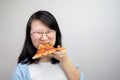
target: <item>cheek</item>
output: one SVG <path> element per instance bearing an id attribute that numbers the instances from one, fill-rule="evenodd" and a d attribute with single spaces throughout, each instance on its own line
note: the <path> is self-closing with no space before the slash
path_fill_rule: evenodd
<path id="1" fill-rule="evenodd" d="M 32 44 L 33 44 L 35 48 L 37 48 L 39 44 L 39 39 L 32 37 L 31 36 Z"/>
<path id="2" fill-rule="evenodd" d="M 54 39 L 51 39 L 52 44 L 55 45 L 56 39 L 57 38 L 52 38 Z"/>

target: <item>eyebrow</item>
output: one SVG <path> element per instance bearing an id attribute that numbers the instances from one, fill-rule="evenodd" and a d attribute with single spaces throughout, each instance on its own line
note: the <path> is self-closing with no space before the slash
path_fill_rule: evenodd
<path id="1" fill-rule="evenodd" d="M 44 32 L 41 30 L 36 30 L 32 31 L 32 33 L 35 32 Z M 48 29 L 46 32 L 50 30 L 51 30 L 53 29 Z"/>

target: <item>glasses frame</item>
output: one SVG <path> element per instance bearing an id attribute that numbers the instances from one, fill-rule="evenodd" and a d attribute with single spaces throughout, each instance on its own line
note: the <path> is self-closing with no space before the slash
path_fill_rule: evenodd
<path id="1" fill-rule="evenodd" d="M 40 38 L 44 37 L 43 36 L 44 33 L 48 38 L 53 38 L 47 35 L 51 32 L 54 32 L 53 36 L 54 35 L 56 35 L 56 31 L 54 30 L 49 30 L 45 32 L 43 32 L 35 31 L 30 34 L 31 35 L 35 35 L 33 34 L 37 33 L 37 35 L 41 35 Z"/>

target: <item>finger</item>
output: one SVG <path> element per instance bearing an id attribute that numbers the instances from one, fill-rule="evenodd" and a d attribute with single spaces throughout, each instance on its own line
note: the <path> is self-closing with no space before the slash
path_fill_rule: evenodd
<path id="1" fill-rule="evenodd" d="M 61 46 L 59 45 L 56 47 L 59 48 Z"/>
<path id="2" fill-rule="evenodd" d="M 53 57 L 53 54 L 48 55 L 52 57 Z"/>
<path id="3" fill-rule="evenodd" d="M 56 54 L 62 54 L 64 52 L 56 51 L 54 54 L 58 55 Z"/>

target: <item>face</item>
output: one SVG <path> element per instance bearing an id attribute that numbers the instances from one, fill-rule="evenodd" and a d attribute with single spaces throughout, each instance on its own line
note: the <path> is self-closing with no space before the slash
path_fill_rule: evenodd
<path id="1" fill-rule="evenodd" d="M 39 44 L 42 44 L 48 42 L 52 43 L 54 46 L 56 39 L 56 31 L 51 29 L 40 21 L 41 20 L 33 20 L 31 24 L 31 29 L 30 34 L 32 42 L 35 48 L 36 47 L 37 48 Z"/>

